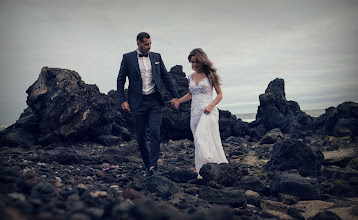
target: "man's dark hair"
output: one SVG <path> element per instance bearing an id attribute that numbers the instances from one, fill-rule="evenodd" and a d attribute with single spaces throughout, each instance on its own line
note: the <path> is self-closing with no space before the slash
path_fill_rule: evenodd
<path id="1" fill-rule="evenodd" d="M 149 34 L 145 32 L 142 32 L 138 34 L 137 37 L 137 42 L 141 42 L 141 44 L 144 40 L 142 39 L 146 38 L 149 39 L 150 37 L 150 35 Z"/>

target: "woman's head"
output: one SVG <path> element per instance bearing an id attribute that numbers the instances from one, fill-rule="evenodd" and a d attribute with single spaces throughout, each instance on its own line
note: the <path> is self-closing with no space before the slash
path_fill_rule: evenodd
<path id="1" fill-rule="evenodd" d="M 202 68 L 202 71 L 209 77 L 212 75 L 214 75 L 215 82 L 216 81 L 219 85 L 220 81 L 220 77 L 219 77 L 213 64 L 214 63 L 210 61 L 206 53 L 200 48 L 194 48 L 190 53 L 188 57 L 189 62 L 192 64 L 192 67 L 194 71 L 198 71 L 197 70 Z"/>

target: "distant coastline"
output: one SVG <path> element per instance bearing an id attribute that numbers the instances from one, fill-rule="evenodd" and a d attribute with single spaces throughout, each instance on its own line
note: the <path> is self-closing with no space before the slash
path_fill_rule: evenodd
<path id="1" fill-rule="evenodd" d="M 236 117 L 241 119 L 242 121 L 247 122 L 251 122 L 255 120 L 256 118 L 256 114 L 258 113 L 244 113 L 242 114 L 235 114 Z M 325 113 L 325 109 L 316 109 L 314 110 L 301 110 L 303 111 L 307 114 L 311 116 L 312 117 L 318 117 Z"/>

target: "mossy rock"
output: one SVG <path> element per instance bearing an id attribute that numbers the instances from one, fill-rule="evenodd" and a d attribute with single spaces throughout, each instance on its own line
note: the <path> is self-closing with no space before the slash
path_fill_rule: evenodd
<path id="1" fill-rule="evenodd" d="M 331 143 L 337 140 L 337 138 L 333 136 L 328 136 L 325 138 L 328 143 Z"/>
<path id="2" fill-rule="evenodd" d="M 267 134 L 263 136 L 260 140 L 260 144 L 273 144 L 280 140 L 281 140 L 281 139 L 274 135 L 271 134 Z"/>
<path id="3" fill-rule="evenodd" d="M 352 169 L 356 171 L 358 171 L 358 157 L 355 158 L 351 160 L 350 161 L 347 165 L 346 169 L 347 168 Z"/>

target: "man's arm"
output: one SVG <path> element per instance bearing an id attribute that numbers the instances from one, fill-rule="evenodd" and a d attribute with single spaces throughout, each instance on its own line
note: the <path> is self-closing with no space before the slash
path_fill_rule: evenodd
<path id="1" fill-rule="evenodd" d="M 128 75 L 128 68 L 127 61 L 124 55 L 123 56 L 119 72 L 117 79 L 117 89 L 119 96 L 119 101 L 121 105 L 122 109 L 123 109 L 130 112 L 130 108 L 128 103 L 127 103 L 124 91 L 124 86 L 126 82 L 126 78 Z"/>

